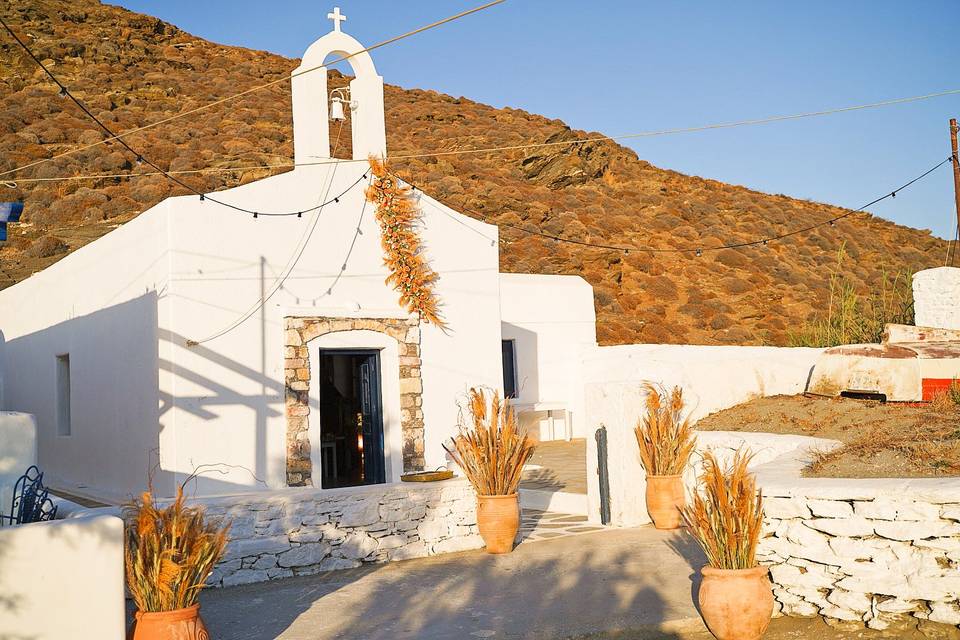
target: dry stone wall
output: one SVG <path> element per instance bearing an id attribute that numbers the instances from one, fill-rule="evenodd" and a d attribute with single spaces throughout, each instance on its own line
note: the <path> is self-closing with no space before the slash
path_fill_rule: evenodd
<path id="1" fill-rule="evenodd" d="M 775 596 L 783 614 L 806 616 L 819 614 L 834 619 L 863 622 L 872 628 L 883 629 L 908 617 L 960 626 L 960 608 L 957 603 L 960 592 L 960 500 L 954 491 L 940 498 L 932 495 L 923 498 L 878 496 L 871 499 L 829 499 L 799 496 L 765 498 L 765 535 L 759 549 L 760 562 L 769 565 Z"/>
<path id="2" fill-rule="evenodd" d="M 700 432 L 697 447 L 712 449 L 722 461 L 742 446 L 758 453 L 755 472 L 764 500 L 766 518 L 758 552 L 759 561 L 769 567 L 779 614 L 795 616 L 821 615 L 830 619 L 859 623 L 877 629 L 932 622 L 960 626 L 960 478 L 926 479 L 841 479 L 800 477 L 812 450 L 828 450 L 840 444 L 834 441 L 796 436 L 723 432 Z"/>
<path id="3" fill-rule="evenodd" d="M 224 558 L 216 567 L 207 583 L 212 586 L 229 586 L 358 567 L 365 563 L 383 562 L 479 548 L 483 546 L 476 524 L 476 500 L 472 488 L 464 480 L 455 479 L 438 483 L 377 485 L 328 490 L 298 489 L 201 499 L 211 519 L 231 521 L 230 539 Z"/>

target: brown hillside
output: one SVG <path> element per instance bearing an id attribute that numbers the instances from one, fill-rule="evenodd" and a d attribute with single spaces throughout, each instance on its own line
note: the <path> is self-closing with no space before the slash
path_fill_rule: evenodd
<path id="1" fill-rule="evenodd" d="M 884 273 L 934 266 L 943 259 L 946 244 L 928 233 L 857 213 L 839 223 L 760 248 L 709 252 L 701 256 L 632 252 L 627 255 L 556 243 L 502 227 L 501 263 L 505 271 L 583 275 L 595 288 L 600 342 L 770 343 L 784 344 L 786 326 L 806 319 L 823 304 L 837 250 L 845 241 L 850 278 L 865 289 L 876 286 Z M 756 191 L 653 167 L 619 144 L 600 143 L 488 155 L 464 155 L 396 162 L 394 169 L 441 200 L 481 212 L 488 221 L 514 224 L 587 241 L 657 247 L 712 246 L 770 235 L 839 215 L 844 209 Z M 115 130 L 125 131 L 288 74 L 298 62 L 271 54 L 206 42 L 157 19 L 88 0 L 28 0 L 6 5 L 0 13 L 69 87 Z M 77 182 L 19 183 L 16 189 L 0 186 L 0 200 L 23 199 L 27 204 L 24 223 L 10 226 L 10 239 L 0 250 L 0 286 L 9 286 L 123 223 L 163 198 L 183 191 L 161 177 Z M 129 141 L 167 170 L 285 164 L 292 161 L 289 82 L 233 102 L 132 136 Z M 510 145 L 588 135 L 570 130 L 563 122 L 512 109 L 500 109 L 430 91 L 389 86 L 385 89 L 390 153 Z M 0 40 L 0 170 L 12 168 L 103 137 L 4 33 Z M 107 144 L 25 171 L 20 178 L 142 171 L 117 144 Z M 181 176 L 198 189 L 210 191 L 271 175 L 269 169 Z"/>

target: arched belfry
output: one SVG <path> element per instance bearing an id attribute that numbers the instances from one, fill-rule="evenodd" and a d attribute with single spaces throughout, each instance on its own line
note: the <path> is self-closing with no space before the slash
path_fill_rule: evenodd
<path id="1" fill-rule="evenodd" d="M 386 145 L 382 77 L 378 75 L 370 55 L 363 51 L 364 47 L 355 39 L 342 31 L 340 23 L 346 19 L 337 8 L 327 16 L 334 22 L 334 29 L 314 42 L 304 53 L 301 64 L 292 74 L 292 98 L 295 162 L 299 164 L 314 162 L 318 159 L 331 157 L 329 125 L 331 98 L 327 80 L 327 69 L 319 68 L 307 73 L 303 72 L 323 65 L 329 56 L 340 57 L 356 53 L 347 60 L 351 66 L 355 77 L 349 84 L 349 97 L 343 104 L 343 109 L 350 109 L 352 125 L 352 146 L 354 159 L 366 159 L 369 155 L 386 156 Z"/>

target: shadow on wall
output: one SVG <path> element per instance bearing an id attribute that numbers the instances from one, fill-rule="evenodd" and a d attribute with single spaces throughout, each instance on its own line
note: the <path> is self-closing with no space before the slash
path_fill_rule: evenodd
<path id="1" fill-rule="evenodd" d="M 254 585 L 205 591 L 201 597 L 205 620 L 215 633 L 237 640 L 288 637 L 363 638 L 370 640 L 407 639 L 430 640 L 477 637 L 559 639 L 600 632 L 636 629 L 652 630 L 665 623 L 695 616 L 684 581 L 678 587 L 676 575 L 686 566 L 703 562 L 696 549 L 687 561 L 672 557 L 658 563 L 651 562 L 650 552 L 634 554 L 633 541 L 621 541 L 605 548 L 604 533 L 533 543 L 518 548 L 511 556 L 493 556 L 478 552 L 460 553 Z M 642 637 L 679 638 L 677 634 L 665 631 Z M 673 555 L 658 544 L 655 551 L 660 557 Z"/>
<path id="2" fill-rule="evenodd" d="M 0 343 L 4 375 L 3 398 L 8 407 L 36 415 L 38 423 L 38 459 L 53 485 L 61 483 L 115 496 L 130 496 L 145 489 L 152 465 L 156 463 L 162 431 L 171 425 L 174 406 L 179 410 L 180 428 L 198 429 L 203 421 L 218 420 L 227 408 L 244 407 L 244 422 L 230 422 L 238 437 L 250 442 L 253 455 L 237 461 L 217 456 L 215 445 L 186 455 L 191 466 L 218 465 L 237 474 L 249 474 L 250 482 L 231 482 L 206 474 L 198 480 L 195 490 L 208 494 L 255 490 L 268 477 L 270 464 L 283 466 L 283 460 L 267 461 L 267 419 L 284 415 L 284 383 L 203 345 L 190 347 L 190 360 L 202 359 L 202 366 L 184 367 L 179 354 L 186 348 L 186 337 L 158 327 L 158 294 L 149 292 L 134 299 Z M 62 354 L 69 354 L 71 419 L 69 435 L 62 435 L 57 420 L 56 361 Z M 154 489 L 159 496 L 172 496 L 176 484 L 183 481 L 191 469 L 158 469 L 153 476 Z M 160 376 L 171 374 L 178 388 L 196 389 L 188 395 L 160 391 Z M 244 392 L 219 380 L 217 372 L 232 380 L 242 375 Z M 168 354 L 178 355 L 176 364 Z"/>

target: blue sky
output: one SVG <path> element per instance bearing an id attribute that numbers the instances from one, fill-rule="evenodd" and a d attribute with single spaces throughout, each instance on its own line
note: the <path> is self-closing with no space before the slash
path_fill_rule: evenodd
<path id="1" fill-rule="evenodd" d="M 568 2 L 564 0 L 508 0 L 504 4 L 373 52 L 378 69 L 389 84 L 435 90 L 501 107 L 510 106 L 561 119 L 573 127 L 613 135 L 827 109 L 960 88 L 955 66 L 960 50 L 954 28 L 960 21 L 960 3 L 955 0 L 902 2 L 875 0 L 783 2 Z M 637 140 L 626 143 L 654 165 L 759 189 L 856 208 L 914 177 L 949 155 L 948 119 L 960 116 L 960 94 L 922 102 L 790 122 Z M 331 28 L 325 16 L 334 5 L 312 0 L 261 2 L 230 0 L 119 0 L 122 6 L 159 17 L 206 39 L 298 57 L 311 42 Z M 339 1 L 346 31 L 368 45 L 476 5 L 482 0 Z M 909 190 L 870 209 L 874 214 L 951 238 L 956 224 L 950 168 L 946 166 Z"/>

